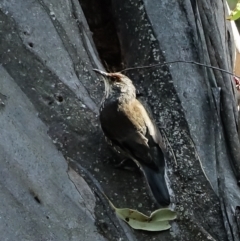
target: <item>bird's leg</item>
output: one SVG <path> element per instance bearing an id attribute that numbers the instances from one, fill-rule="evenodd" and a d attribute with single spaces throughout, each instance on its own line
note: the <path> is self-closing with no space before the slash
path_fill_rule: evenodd
<path id="1" fill-rule="evenodd" d="M 124 159 L 118 163 L 116 164 L 115 165 L 116 168 L 120 168 L 124 166 L 125 164 L 126 166 L 126 162 L 131 161 L 129 158 L 126 158 Z"/>
<path id="2" fill-rule="evenodd" d="M 139 98 L 143 97 L 145 95 L 143 93 L 138 90 L 136 92 L 136 97 Z"/>
<path id="3" fill-rule="evenodd" d="M 136 171 L 136 169 L 139 169 L 134 161 L 133 162 L 130 158 L 126 158 L 124 159 L 120 162 L 119 163 L 114 165 L 115 168 L 119 168 L 131 171 Z"/>

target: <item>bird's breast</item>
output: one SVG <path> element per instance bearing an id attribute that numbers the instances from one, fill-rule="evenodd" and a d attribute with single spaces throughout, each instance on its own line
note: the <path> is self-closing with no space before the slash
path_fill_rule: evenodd
<path id="1" fill-rule="evenodd" d="M 146 126 L 144 122 L 144 119 L 140 110 L 137 105 L 135 105 L 134 101 L 125 102 L 121 102 L 118 100 L 112 101 L 114 100 L 106 100 L 102 105 L 100 112 L 100 120 L 102 127 L 103 131 L 106 132 L 105 134 L 109 135 L 110 138 L 120 138 L 120 140 L 124 136 L 128 135 L 128 133 L 134 130 L 137 130 L 144 134 L 145 131 L 146 133 Z"/>

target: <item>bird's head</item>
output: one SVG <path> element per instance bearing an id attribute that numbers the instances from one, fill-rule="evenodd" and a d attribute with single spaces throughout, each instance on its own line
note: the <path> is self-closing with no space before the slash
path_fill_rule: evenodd
<path id="1" fill-rule="evenodd" d="M 126 76 L 118 72 L 114 73 L 107 73 L 103 71 L 96 69 L 92 69 L 96 72 L 100 74 L 104 77 L 105 90 L 105 94 L 107 98 L 108 97 L 112 94 L 125 94 L 125 93 L 129 95 L 135 96 L 136 92 L 134 85 L 133 85 L 131 80 Z"/>

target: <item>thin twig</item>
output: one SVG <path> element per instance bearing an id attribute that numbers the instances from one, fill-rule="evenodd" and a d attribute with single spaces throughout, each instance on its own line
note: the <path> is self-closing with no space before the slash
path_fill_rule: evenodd
<path id="1" fill-rule="evenodd" d="M 209 68 L 223 72 L 236 77 L 240 78 L 240 76 L 238 76 L 226 70 L 216 67 L 209 65 L 204 64 L 193 61 L 177 60 L 175 61 L 173 61 L 161 63 L 152 65 L 136 67 L 131 67 L 124 69 L 118 72 L 120 72 L 127 71 L 137 69 L 147 69 L 151 68 L 164 66 L 169 64 L 180 63 L 185 63 L 197 65 Z"/>

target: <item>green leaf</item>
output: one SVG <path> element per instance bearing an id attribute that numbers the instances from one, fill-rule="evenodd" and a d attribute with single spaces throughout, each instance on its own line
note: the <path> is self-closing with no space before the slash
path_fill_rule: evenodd
<path id="1" fill-rule="evenodd" d="M 231 14 L 227 17 L 227 20 L 238 20 L 236 19 L 240 18 L 240 3 L 237 3 L 236 7 L 232 12 L 231 10 Z"/>
<path id="2" fill-rule="evenodd" d="M 171 210 L 172 209 L 166 208 L 161 208 L 163 209 L 159 209 L 151 213 L 150 219 L 153 221 L 167 221 L 176 219 L 177 215 L 176 212 Z"/>
<path id="3" fill-rule="evenodd" d="M 169 229 L 171 226 L 169 223 L 170 220 L 173 220 L 177 218 L 176 212 L 168 208 L 159 209 L 153 212 L 149 217 L 146 215 L 136 210 L 131 209 L 127 208 L 116 208 L 110 200 L 105 196 L 108 200 L 111 206 L 114 210 L 117 216 L 121 219 L 127 223 L 134 229 L 138 229 L 148 231 L 161 231 Z"/>
<path id="4" fill-rule="evenodd" d="M 168 221 L 149 222 L 141 222 L 137 220 L 129 220 L 129 222 L 127 222 L 132 228 L 137 230 L 154 231 L 162 231 L 170 229 L 171 227 Z"/>

